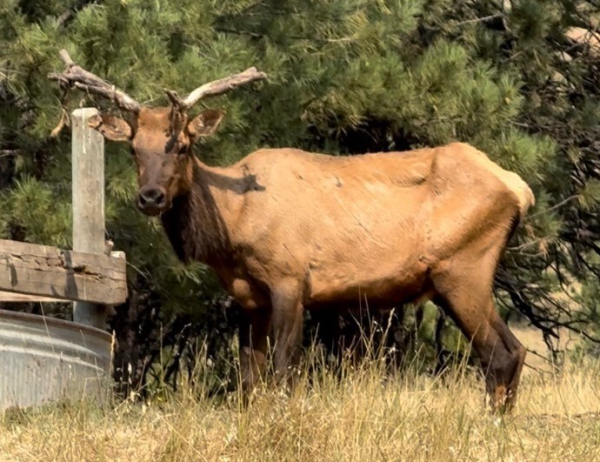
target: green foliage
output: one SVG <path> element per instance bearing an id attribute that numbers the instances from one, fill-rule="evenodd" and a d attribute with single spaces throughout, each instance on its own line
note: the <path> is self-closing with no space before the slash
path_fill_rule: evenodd
<path id="1" fill-rule="evenodd" d="M 30 177 L 23 177 L 4 198 L 6 202 L 5 206 L 11 213 L 11 225 L 26 228 L 26 240 L 33 242 L 42 242 L 60 247 L 70 246 L 71 222 L 71 209 L 68 201 L 53 192 L 51 186 Z"/>

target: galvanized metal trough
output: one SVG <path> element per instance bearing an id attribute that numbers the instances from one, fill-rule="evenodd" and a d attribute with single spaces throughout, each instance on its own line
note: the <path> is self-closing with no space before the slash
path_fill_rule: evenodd
<path id="1" fill-rule="evenodd" d="M 0 310 L 0 410 L 14 407 L 25 408 L 63 400 L 96 399 L 106 396 L 110 375 L 112 339 L 108 333 L 95 328 L 58 319 L 24 313 Z"/>

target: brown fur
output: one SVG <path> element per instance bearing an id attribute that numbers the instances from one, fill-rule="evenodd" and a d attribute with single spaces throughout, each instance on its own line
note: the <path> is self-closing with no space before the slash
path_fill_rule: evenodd
<path id="1" fill-rule="evenodd" d="M 144 108 L 132 126 L 132 144 L 139 170 L 140 188 L 160 187 L 167 195 L 165 208 L 158 211 L 176 254 L 185 261 L 200 260 L 211 264 L 230 294 L 240 303 L 244 310 L 240 344 L 243 384 L 249 390 L 264 371 L 268 334 L 272 331 L 275 342 L 275 368 L 282 373 L 297 360 L 303 310 L 368 301 L 368 305 L 389 307 L 424 298 L 430 298 L 443 307 L 472 342 L 486 374 L 487 388 L 495 408 L 513 404 L 526 351 L 494 310 L 492 291 L 493 277 L 513 228 L 533 203 L 532 192 L 518 176 L 502 169 L 468 144 L 456 143 L 438 148 L 347 157 L 334 157 L 291 149 L 266 149 L 253 152 L 231 167 L 217 169 L 203 164 L 188 152 L 197 131 L 181 130 L 174 143 L 169 128 L 169 110 Z M 205 130 L 208 135 L 218 126 L 213 113 Z"/>

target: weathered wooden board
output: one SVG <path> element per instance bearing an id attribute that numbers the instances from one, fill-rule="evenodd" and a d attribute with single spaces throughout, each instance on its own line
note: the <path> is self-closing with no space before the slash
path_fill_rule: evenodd
<path id="1" fill-rule="evenodd" d="M 0 291 L 0 302 L 14 302 L 18 303 L 22 302 L 26 303 L 37 302 L 44 303 L 42 302 L 52 303 L 69 301 L 71 300 L 64 300 L 50 297 L 46 297 L 37 295 L 31 295 L 14 292 Z"/>
<path id="2" fill-rule="evenodd" d="M 6 240 L 0 240 L 0 291 L 18 292 L 23 294 L 76 301 L 83 301 L 108 305 L 116 305 L 124 302 L 127 297 L 126 268 L 126 259 L 121 251 L 110 256 L 63 250 L 53 247 L 32 244 Z"/>

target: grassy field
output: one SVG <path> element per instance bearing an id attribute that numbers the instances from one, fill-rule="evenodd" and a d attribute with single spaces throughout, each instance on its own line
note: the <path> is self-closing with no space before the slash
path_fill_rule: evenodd
<path id="1" fill-rule="evenodd" d="M 8 412 L 0 418 L 0 461 L 202 461 L 397 461 L 488 461 L 600 461 L 600 363 L 586 362 L 565 367 L 562 372 L 548 373 L 529 372 L 525 375 L 517 408 L 512 415 L 500 419 L 488 413 L 484 408 L 482 380 L 462 365 L 439 379 L 408 372 L 391 377 L 384 375 L 377 363 L 354 369 L 348 367 L 342 381 L 325 371 L 311 381 L 305 375 L 291 398 L 273 389 L 257 393 L 249 409 L 241 412 L 234 395 L 226 402 L 194 397 L 190 387 L 166 398 L 142 405 L 128 402 L 104 406 L 83 403 L 52 406 L 38 410 Z"/>

